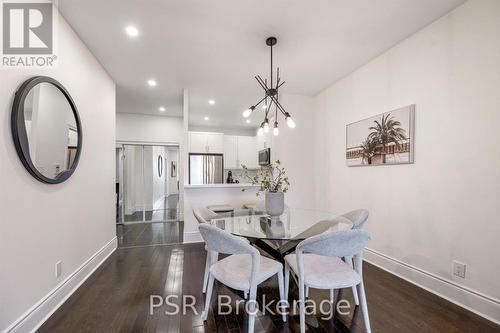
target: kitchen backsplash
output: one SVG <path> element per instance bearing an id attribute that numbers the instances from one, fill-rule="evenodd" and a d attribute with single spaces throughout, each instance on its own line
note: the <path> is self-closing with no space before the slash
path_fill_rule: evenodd
<path id="1" fill-rule="evenodd" d="M 245 176 L 245 172 L 243 170 L 239 169 L 225 169 L 224 172 L 224 183 L 227 183 L 227 179 L 228 173 L 230 170 L 232 172 L 232 176 L 234 181 L 239 180 L 240 183 L 250 183 L 249 179 Z M 260 171 L 258 170 L 248 170 L 247 175 L 250 177 L 254 177 Z"/>

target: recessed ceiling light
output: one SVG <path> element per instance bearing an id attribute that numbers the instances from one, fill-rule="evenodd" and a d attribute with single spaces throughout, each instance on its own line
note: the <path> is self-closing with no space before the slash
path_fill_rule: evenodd
<path id="1" fill-rule="evenodd" d="M 157 83 L 154 79 L 149 79 L 147 82 L 147 83 L 150 87 L 154 87 L 158 84 Z"/>
<path id="2" fill-rule="evenodd" d="M 208 115 L 207 117 L 206 115 L 204 118 L 205 121 L 208 121 L 209 119 Z"/>
<path id="3" fill-rule="evenodd" d="M 166 110 L 166 108 L 162 106 L 160 107 L 159 108 L 160 113 L 161 112 L 165 112 Z"/>
<path id="4" fill-rule="evenodd" d="M 252 122 L 251 121 L 250 119 L 246 119 L 246 123 L 248 124 Z"/>
<path id="5" fill-rule="evenodd" d="M 215 101 L 214 100 L 210 100 L 207 102 L 211 105 L 214 105 L 215 103 Z"/>
<path id="6" fill-rule="evenodd" d="M 125 29 L 126 33 L 130 36 L 133 37 L 137 37 L 139 33 L 138 29 L 134 26 L 127 26 Z"/>

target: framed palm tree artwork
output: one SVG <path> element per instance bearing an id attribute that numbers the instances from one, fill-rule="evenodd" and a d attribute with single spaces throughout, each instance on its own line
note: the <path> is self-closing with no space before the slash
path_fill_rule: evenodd
<path id="1" fill-rule="evenodd" d="M 401 108 L 346 125 L 346 164 L 349 166 L 366 166 L 375 165 L 406 164 L 414 162 L 414 127 L 415 105 L 411 105 Z"/>

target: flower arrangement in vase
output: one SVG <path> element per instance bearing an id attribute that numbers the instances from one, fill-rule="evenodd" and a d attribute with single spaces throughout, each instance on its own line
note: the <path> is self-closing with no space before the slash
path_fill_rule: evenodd
<path id="1" fill-rule="evenodd" d="M 284 210 L 284 194 L 289 190 L 290 183 L 284 167 L 281 166 L 280 160 L 276 160 L 274 163 L 262 168 L 256 175 L 252 177 L 248 175 L 248 168 L 244 165 L 242 165 L 245 177 L 247 178 L 252 185 L 260 185 L 260 189 L 257 193 L 258 197 L 262 191 L 265 193 L 265 202 L 266 212 L 271 216 L 280 216 Z"/>

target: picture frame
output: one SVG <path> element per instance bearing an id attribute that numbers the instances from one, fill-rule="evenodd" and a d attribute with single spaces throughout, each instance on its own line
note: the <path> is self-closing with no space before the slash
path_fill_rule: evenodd
<path id="1" fill-rule="evenodd" d="M 171 161 L 171 169 L 170 167 L 171 172 L 171 176 L 172 178 L 176 178 L 177 176 L 177 165 L 176 161 Z"/>
<path id="2" fill-rule="evenodd" d="M 352 123 L 346 125 L 346 166 L 365 166 L 386 165 L 409 164 L 414 163 L 414 139 L 415 105 L 414 104 L 383 113 Z"/>

